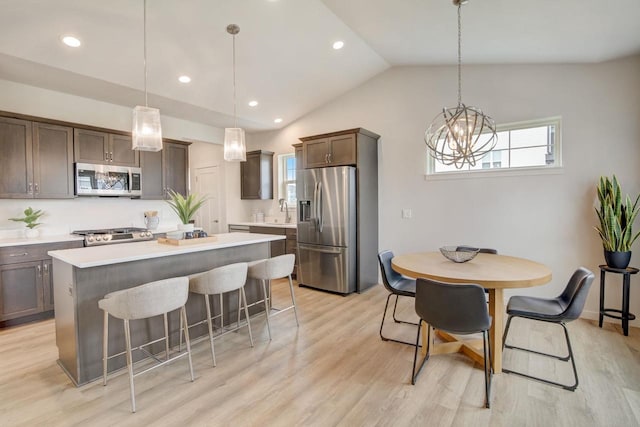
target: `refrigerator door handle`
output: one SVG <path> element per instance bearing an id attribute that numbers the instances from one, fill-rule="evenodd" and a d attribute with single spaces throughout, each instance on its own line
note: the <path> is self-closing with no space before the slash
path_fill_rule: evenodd
<path id="1" fill-rule="evenodd" d="M 314 186 L 313 203 L 313 216 L 312 221 L 314 225 L 314 227 L 318 228 L 318 183 L 316 182 Z"/>
<path id="2" fill-rule="evenodd" d="M 319 232 L 322 233 L 323 231 L 324 220 L 323 216 L 324 212 L 323 211 L 323 192 L 322 183 L 318 181 L 318 208 L 319 216 L 318 214 Z"/>
<path id="3" fill-rule="evenodd" d="M 323 253 L 332 254 L 340 254 L 342 253 L 341 248 L 333 247 L 327 247 L 312 245 L 302 244 L 298 244 L 298 248 L 300 249 Z"/>

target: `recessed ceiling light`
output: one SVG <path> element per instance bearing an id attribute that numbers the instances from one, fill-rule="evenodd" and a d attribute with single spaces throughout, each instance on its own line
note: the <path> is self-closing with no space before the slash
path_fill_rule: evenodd
<path id="1" fill-rule="evenodd" d="M 344 47 L 344 42 L 342 41 L 337 41 L 333 43 L 333 49 L 338 50 Z"/>
<path id="2" fill-rule="evenodd" d="M 67 35 L 61 37 L 62 42 L 66 45 L 70 47 L 78 47 L 81 45 L 81 41 L 77 38 L 73 36 Z"/>
<path id="3" fill-rule="evenodd" d="M 178 79 L 180 83 L 187 83 L 191 82 L 191 78 L 189 76 L 185 75 L 181 75 Z"/>
<path id="4" fill-rule="evenodd" d="M 280 123 L 284 120 L 281 118 L 276 118 L 274 121 L 274 123 Z"/>
<path id="5" fill-rule="evenodd" d="M 248 103 L 249 106 L 254 107 L 258 105 L 259 104 L 258 101 L 254 100 L 253 100 Z"/>

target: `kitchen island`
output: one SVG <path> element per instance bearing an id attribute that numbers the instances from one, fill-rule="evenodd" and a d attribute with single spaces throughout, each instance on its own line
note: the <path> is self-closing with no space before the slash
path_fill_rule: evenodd
<path id="1" fill-rule="evenodd" d="M 55 303 L 56 341 L 59 351 L 59 364 L 76 385 L 81 385 L 100 378 L 102 374 L 102 346 L 103 312 L 98 307 L 98 301 L 108 293 L 137 286 L 152 281 L 198 273 L 217 267 L 237 262 L 246 262 L 270 257 L 270 242 L 286 238 L 278 235 L 240 233 L 216 234 L 216 241 L 178 246 L 167 245 L 152 241 L 128 243 L 54 251 L 48 253 L 53 258 L 54 272 L 53 280 Z M 158 338 L 164 334 L 162 316 L 154 318 L 131 322 L 133 347 Z M 111 355 L 124 351 L 124 335 L 121 320 L 109 317 L 109 347 Z M 190 325 L 206 318 L 203 298 L 189 298 L 187 305 L 187 314 Z M 238 302 L 236 294 L 225 294 L 222 305 L 226 324 L 236 319 Z M 171 346 L 178 345 L 179 320 L 178 312 L 168 314 Z M 249 280 L 245 287 L 248 303 L 261 299 L 261 291 L 257 282 Z M 109 372 L 126 367 L 126 362 L 123 355 L 109 360 Z M 190 330 L 193 338 L 206 334 L 206 327 L 201 325 Z M 161 353 L 164 348 L 162 342 L 148 348 L 153 353 Z M 220 313 L 220 299 L 214 298 L 214 313 Z M 252 314 L 263 310 L 261 306 L 253 306 Z M 140 354 L 134 354 L 136 361 L 144 357 Z"/>

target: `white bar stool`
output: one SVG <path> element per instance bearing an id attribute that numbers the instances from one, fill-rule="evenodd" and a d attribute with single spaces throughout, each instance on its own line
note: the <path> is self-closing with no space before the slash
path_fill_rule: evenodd
<path id="1" fill-rule="evenodd" d="M 187 277 L 178 277 L 148 283 L 132 288 L 110 293 L 98 302 L 98 307 L 104 311 L 103 344 L 103 385 L 107 385 L 107 360 L 126 353 L 126 358 L 129 377 L 132 412 L 136 412 L 134 377 L 166 364 L 184 356 L 188 356 L 189 368 L 192 382 L 194 379 L 190 342 L 187 328 L 185 328 L 185 338 L 188 351 L 173 357 L 169 357 L 169 339 L 167 313 L 180 308 L 181 323 L 187 324 L 185 305 L 188 297 L 189 281 Z M 139 346 L 135 348 L 131 348 L 130 320 L 149 318 L 163 314 L 164 322 L 165 336 L 161 338 Z M 108 318 L 109 314 L 124 321 L 124 327 L 126 351 L 114 355 L 108 356 Z M 132 350 L 141 350 L 159 362 L 155 365 L 134 374 L 133 367 Z M 161 361 L 142 347 L 147 346 L 163 340 L 165 341 L 165 360 Z"/>
<path id="2" fill-rule="evenodd" d="M 262 281 L 263 300 L 256 301 L 256 304 L 263 302 L 265 306 L 265 310 L 269 339 L 271 339 L 270 321 L 269 320 L 270 316 L 278 314 L 293 309 L 297 326 L 299 326 L 293 285 L 291 275 L 293 271 L 295 260 L 294 254 L 287 254 L 249 263 L 248 277 Z M 292 305 L 284 308 L 279 309 L 271 307 L 271 280 L 288 277 Z M 269 293 L 267 293 L 266 282 L 269 281 Z M 270 314 L 271 309 L 276 310 L 274 314 Z"/>
<path id="3" fill-rule="evenodd" d="M 245 325 L 240 325 L 240 319 L 241 307 L 243 306 L 248 329 L 251 347 L 254 347 L 244 286 L 247 278 L 248 263 L 236 263 L 216 268 L 206 272 L 190 276 L 189 279 L 189 288 L 190 292 L 203 295 L 205 302 L 207 316 L 206 320 L 187 326 L 192 327 L 206 322 L 208 326 L 209 338 L 213 362 L 213 366 L 216 366 L 216 360 L 214 346 L 214 339 L 218 338 L 229 332 L 236 331 Z M 222 312 L 223 308 L 221 302 L 221 314 L 212 317 L 209 296 L 218 295 L 238 290 L 238 315 L 236 327 L 232 329 L 224 327 L 223 321 L 224 321 Z M 212 319 L 221 318 L 221 329 L 224 331 L 214 337 L 213 330 Z"/>

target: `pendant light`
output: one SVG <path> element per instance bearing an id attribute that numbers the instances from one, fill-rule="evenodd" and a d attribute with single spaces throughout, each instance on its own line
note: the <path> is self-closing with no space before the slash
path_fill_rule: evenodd
<path id="1" fill-rule="evenodd" d="M 152 151 L 156 152 L 162 150 L 162 133 L 159 109 L 148 107 L 147 78 L 147 58 L 146 27 L 146 0 L 144 0 L 143 24 L 144 42 L 144 80 L 145 106 L 136 106 L 133 110 L 132 143 L 132 149 L 142 151 Z"/>
<path id="2" fill-rule="evenodd" d="M 246 161 L 246 155 L 245 134 L 243 129 L 237 127 L 236 101 L 235 52 L 235 36 L 239 33 L 240 29 L 238 25 L 229 24 L 226 29 L 228 33 L 232 35 L 233 39 L 233 99 L 234 121 L 234 128 L 225 128 L 224 147 L 224 160 L 229 161 Z"/>
<path id="3" fill-rule="evenodd" d="M 466 165 L 473 166 L 495 147 L 497 140 L 494 121 L 477 107 L 467 106 L 461 101 L 461 6 L 468 2 L 465 0 L 453 0 L 453 4 L 457 6 L 458 24 L 458 106 L 451 108 L 443 108 L 442 112 L 432 121 L 425 133 L 425 143 L 436 160 L 445 165 L 453 165 L 460 170 Z"/>

